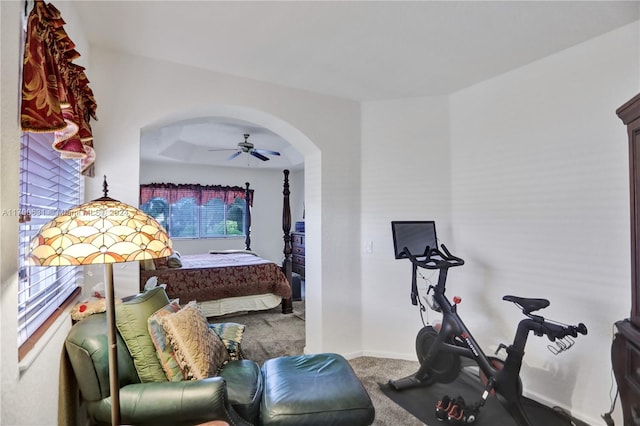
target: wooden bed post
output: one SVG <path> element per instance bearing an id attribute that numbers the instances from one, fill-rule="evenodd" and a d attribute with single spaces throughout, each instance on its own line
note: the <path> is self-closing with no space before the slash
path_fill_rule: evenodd
<path id="1" fill-rule="evenodd" d="M 251 210 L 250 191 L 249 189 L 250 183 L 246 181 L 245 198 L 245 208 L 246 212 L 245 213 L 244 230 L 246 238 L 245 239 L 245 250 L 251 250 L 251 241 L 250 237 L 251 221 Z"/>
<path id="2" fill-rule="evenodd" d="M 283 194 L 283 206 L 282 221 L 284 245 L 284 255 L 283 270 L 291 288 L 292 288 L 292 261 L 291 256 L 292 252 L 291 237 L 290 233 L 291 225 L 290 195 L 289 184 L 289 170 L 286 169 L 282 172 L 284 173 Z M 293 312 L 292 297 L 282 300 L 282 310 L 283 314 L 288 314 Z"/>

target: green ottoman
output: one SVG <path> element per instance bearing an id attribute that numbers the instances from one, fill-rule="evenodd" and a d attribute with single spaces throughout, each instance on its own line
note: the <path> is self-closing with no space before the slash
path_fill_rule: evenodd
<path id="1" fill-rule="evenodd" d="M 375 411 L 369 395 L 355 374 L 349 363 L 341 355 L 330 353 L 282 357 L 266 360 L 262 367 L 264 386 L 261 408 L 262 424 L 266 426 L 273 425 L 283 426 L 318 425 L 338 425 L 355 426 L 372 424 L 375 416 Z"/>

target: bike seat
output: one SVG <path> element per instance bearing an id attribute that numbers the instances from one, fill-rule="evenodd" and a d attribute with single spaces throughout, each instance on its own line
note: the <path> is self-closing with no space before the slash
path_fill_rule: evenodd
<path id="1" fill-rule="evenodd" d="M 537 298 L 525 298 L 509 295 L 503 296 L 503 300 L 515 303 L 521 307 L 524 314 L 528 314 L 532 312 L 549 306 L 550 304 L 549 300 L 545 299 Z"/>

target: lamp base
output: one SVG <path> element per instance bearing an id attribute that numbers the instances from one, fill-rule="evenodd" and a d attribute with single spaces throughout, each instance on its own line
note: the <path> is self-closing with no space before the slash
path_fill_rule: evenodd
<path id="1" fill-rule="evenodd" d="M 113 268 L 111 263 L 106 263 L 104 275 L 105 279 L 106 314 L 107 318 L 109 353 L 108 352 L 109 364 L 109 371 L 111 402 L 111 414 L 112 426 L 117 426 L 121 424 L 120 420 L 119 381 L 118 373 L 117 352 L 116 324 L 115 319 L 115 304 L 113 274 Z"/>

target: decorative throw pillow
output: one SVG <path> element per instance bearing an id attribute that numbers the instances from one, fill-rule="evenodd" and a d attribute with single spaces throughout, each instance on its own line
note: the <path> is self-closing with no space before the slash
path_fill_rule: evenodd
<path id="1" fill-rule="evenodd" d="M 156 354 L 169 381 L 180 381 L 184 380 L 184 375 L 172 346 L 167 340 L 166 333 L 163 327 L 159 322 L 159 318 L 163 316 L 178 312 L 180 309 L 179 301 L 175 299 L 165 306 L 151 315 L 148 319 L 148 327 L 151 338 L 156 349 Z"/>
<path id="2" fill-rule="evenodd" d="M 182 267 L 182 265 L 181 258 L 179 253 L 174 251 L 167 259 L 167 266 L 170 268 L 178 268 Z"/>
<path id="3" fill-rule="evenodd" d="M 148 317 L 170 302 L 162 287 L 156 287 L 116 306 L 116 325 L 133 359 L 135 368 L 142 383 L 162 381 L 168 380 L 156 354 L 156 350 L 148 330 Z"/>
<path id="4" fill-rule="evenodd" d="M 187 379 L 201 379 L 217 375 L 222 366 L 230 360 L 226 347 L 214 331 L 210 329 L 206 319 L 195 301 L 191 301 L 178 312 L 157 318 L 164 328 Z"/>
<path id="5" fill-rule="evenodd" d="M 244 331 L 246 326 L 241 324 L 230 322 L 223 323 L 213 323 L 208 325 L 221 339 L 230 355 L 230 360 L 235 360 L 242 359 L 241 346 Z"/>

